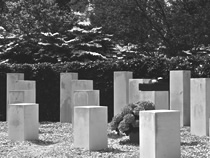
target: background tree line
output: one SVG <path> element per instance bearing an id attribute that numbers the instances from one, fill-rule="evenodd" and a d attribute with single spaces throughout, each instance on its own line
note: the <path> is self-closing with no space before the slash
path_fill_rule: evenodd
<path id="1" fill-rule="evenodd" d="M 210 47 L 210 9 L 210 1 L 206 0 L 30 0 L 26 1 L 22 0 L 0 0 L 0 60 L 5 62 L 20 63 L 56 62 L 75 61 L 121 59 L 136 58 L 143 56 L 164 55 L 169 58 L 175 56 L 209 55 Z"/>

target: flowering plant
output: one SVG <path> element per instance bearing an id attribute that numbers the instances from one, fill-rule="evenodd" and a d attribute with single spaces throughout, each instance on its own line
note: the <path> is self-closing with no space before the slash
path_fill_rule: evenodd
<path id="1" fill-rule="evenodd" d="M 139 111 L 148 110 L 154 110 L 155 108 L 155 107 L 153 103 L 149 101 L 140 101 L 142 102 L 133 103 L 129 104 L 122 109 L 121 113 L 118 114 L 113 117 L 111 122 L 110 124 L 111 130 L 113 130 L 117 131 L 118 135 L 121 131 L 121 133 L 126 133 L 124 134 L 128 135 L 132 132 L 138 131 L 139 123 Z"/>

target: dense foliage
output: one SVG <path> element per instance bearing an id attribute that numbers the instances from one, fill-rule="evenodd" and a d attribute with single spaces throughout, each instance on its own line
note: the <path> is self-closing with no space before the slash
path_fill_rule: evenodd
<path id="1" fill-rule="evenodd" d="M 147 53 L 154 52 L 164 53 L 169 56 L 196 54 L 199 53 L 209 53 L 210 27 L 210 9 L 209 11 L 210 1 L 206 0 L 152 0 L 154 1 L 146 0 L 130 0 L 132 1 L 124 0 L 93 0 L 95 7 L 95 16 L 92 16 L 92 20 L 95 25 L 101 26 L 108 33 L 113 33 L 113 39 L 123 44 L 135 44 L 137 51 L 142 53 L 145 52 Z"/>
<path id="2" fill-rule="evenodd" d="M 193 55 L 201 54 L 204 55 L 210 53 L 210 47 L 209 43 L 210 39 L 210 1 L 206 0 L 156 0 L 152 1 L 144 0 L 58 0 L 30 0 L 26 1 L 22 0 L 0 0 L 0 61 L 15 63 L 30 63 L 49 62 L 54 63 L 68 61 L 106 60 L 112 58 L 124 59 L 135 58 L 142 54 L 149 56 L 156 54 L 165 54 L 167 57 Z"/>
<path id="3" fill-rule="evenodd" d="M 16 73 L 24 73 L 26 80 L 35 80 L 36 82 L 37 95 L 36 100 L 40 107 L 40 121 L 59 121 L 59 115 L 60 101 L 59 96 L 60 88 L 60 72 L 77 72 L 79 76 L 79 79 L 86 79 L 93 80 L 94 85 L 94 89 L 100 90 L 100 105 L 108 107 L 108 117 L 110 121 L 113 116 L 113 75 L 114 71 L 133 71 L 133 78 L 147 78 L 156 79 L 161 76 L 164 79 L 169 79 L 169 70 L 190 70 L 193 78 L 205 77 L 208 78 L 210 77 L 210 57 L 193 56 L 191 57 L 175 57 L 171 59 L 168 59 L 163 56 L 158 56 L 156 57 L 142 57 L 137 59 L 127 60 L 87 62 L 86 63 L 80 62 L 59 63 L 55 64 L 48 63 L 32 64 L 0 64 L 0 120 L 5 120 L 6 106 L 6 74 L 11 72 Z"/>
<path id="4" fill-rule="evenodd" d="M 95 60 L 103 60 L 106 54 L 111 52 L 113 45 L 109 37 L 111 35 L 106 35 L 101 32 L 101 28 L 91 26 L 87 16 L 89 11 L 88 9 L 82 9 L 78 6 L 80 11 L 81 10 L 85 11 L 82 13 L 74 11 L 79 9 L 69 2 L 63 9 L 63 5 L 53 0 L 46 1 L 44 0 L 32 0 L 26 1 L 20 0 L 15 2 L 9 1 L 5 2 L 6 11 L 2 12 L 0 19 L 1 22 L 0 27 L 0 60 L 7 60 L 12 63 L 28 63 L 49 62 L 53 63 L 76 60 L 85 60 L 80 56 L 85 56 L 84 59 Z M 88 57 L 92 55 L 92 58 Z M 74 2 L 78 5 L 78 3 Z"/>
<path id="5" fill-rule="evenodd" d="M 124 134 L 128 135 L 132 132 L 136 132 L 136 129 L 138 132 L 139 122 L 139 113 L 140 111 L 149 110 L 153 110 L 155 109 L 155 105 L 151 102 L 147 101 L 143 101 L 141 102 L 133 103 L 129 104 L 126 106 L 122 108 L 121 113 L 118 114 L 113 117 L 111 123 L 110 122 L 111 130 L 114 130 L 118 132 L 119 135 L 120 131 L 122 133 L 126 133 Z"/>

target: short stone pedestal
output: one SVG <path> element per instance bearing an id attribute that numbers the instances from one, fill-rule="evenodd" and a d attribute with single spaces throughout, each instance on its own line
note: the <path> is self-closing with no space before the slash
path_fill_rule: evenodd
<path id="1" fill-rule="evenodd" d="M 180 114 L 178 111 L 172 110 L 150 110 L 146 111 L 140 111 L 140 157 L 143 158 L 179 158 L 181 157 L 180 144 Z"/>
<path id="2" fill-rule="evenodd" d="M 135 103 L 139 101 L 140 100 L 139 91 L 139 85 L 140 83 L 144 84 L 145 83 L 150 83 L 148 82 L 152 79 L 129 79 L 129 103 Z"/>
<path id="3" fill-rule="evenodd" d="M 78 106 L 74 108 L 74 127 L 73 131 L 74 141 L 74 147 L 85 148 L 85 149 L 94 151 L 95 150 L 100 150 L 104 149 L 108 147 L 107 127 L 107 107 L 101 106 Z"/>
<path id="4" fill-rule="evenodd" d="M 168 110 L 169 108 L 169 96 L 168 91 L 140 91 L 139 94 L 140 97 L 139 101 L 149 101 L 154 103 L 155 105 L 155 109 L 158 110 L 163 109 Z"/>
<path id="5" fill-rule="evenodd" d="M 133 73 L 128 71 L 118 71 L 114 72 L 114 115 L 115 115 L 121 112 L 121 109 L 129 103 L 129 79 L 132 79 L 133 77 Z"/>
<path id="6" fill-rule="evenodd" d="M 180 112 L 180 126 L 189 126 L 190 124 L 190 84 L 191 72 L 189 71 L 178 70 L 174 71 L 170 71 L 170 109 L 173 110 L 179 110 Z"/>
<path id="7" fill-rule="evenodd" d="M 65 122 L 72 123 L 73 121 L 74 104 L 73 99 L 74 95 L 74 91 L 79 90 L 93 90 L 93 81 L 91 80 L 72 80 L 67 84 L 69 84 L 67 89 L 65 90 L 67 91 L 66 96 L 62 101 L 61 106 L 60 116 L 61 120 L 59 120 L 63 123 Z"/>
<path id="8" fill-rule="evenodd" d="M 12 104 L 8 105 L 10 106 L 8 113 L 8 135 L 10 140 L 17 141 L 33 140 L 37 140 L 38 138 L 39 117 L 38 110 L 38 104 L 32 103 L 19 103 L 17 104 Z"/>
<path id="9" fill-rule="evenodd" d="M 209 134 L 209 127 L 210 109 L 210 78 L 194 78 L 192 79 L 191 80 L 191 134 L 199 136 L 208 136 Z"/>

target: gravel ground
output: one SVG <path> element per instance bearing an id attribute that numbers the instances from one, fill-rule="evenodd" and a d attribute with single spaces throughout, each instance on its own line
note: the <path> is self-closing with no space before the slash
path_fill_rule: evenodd
<path id="1" fill-rule="evenodd" d="M 72 125 L 68 123 L 63 123 L 43 122 L 40 124 L 39 133 L 39 140 L 37 141 L 13 142 L 8 140 L 8 136 L 7 131 L 8 131 L 6 122 L 0 122 L 0 157 L 18 158 L 22 158 L 26 157 L 28 158 L 32 157 L 43 158 L 50 158 L 54 157 L 59 158 L 105 158 L 139 158 L 139 144 L 133 144 L 129 141 L 128 136 L 117 136 L 115 133 L 108 130 L 108 148 L 100 151 L 96 151 L 92 152 L 82 149 L 78 148 L 74 148 L 73 144 L 72 129 Z M 210 137 L 197 137 L 190 134 L 190 127 L 182 127 L 181 130 L 181 158 L 206 158 L 210 157 Z"/>

